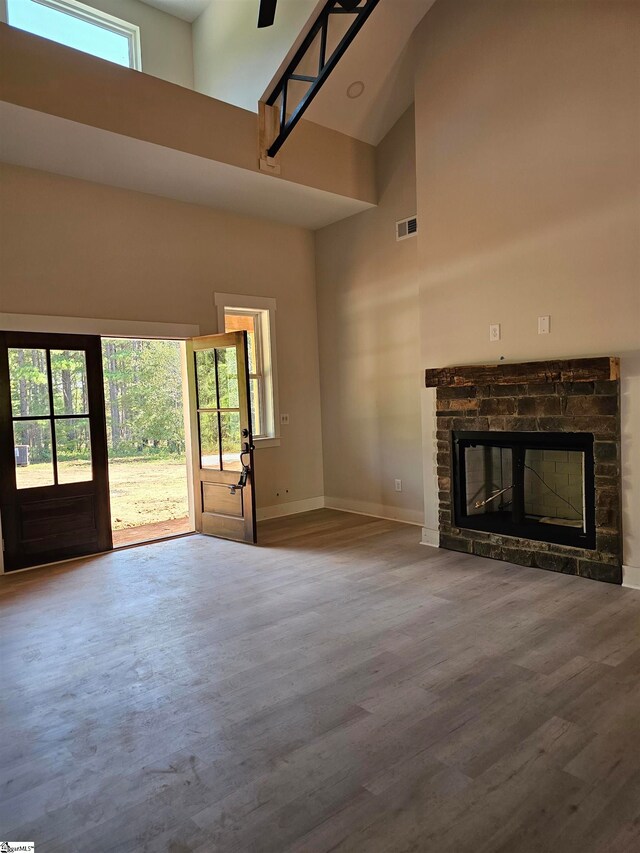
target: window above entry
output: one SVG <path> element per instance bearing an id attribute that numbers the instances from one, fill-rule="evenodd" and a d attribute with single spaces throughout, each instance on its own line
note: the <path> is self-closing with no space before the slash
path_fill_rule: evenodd
<path id="1" fill-rule="evenodd" d="M 141 71 L 140 34 L 139 27 L 74 0 L 6 0 L 8 21 L 10 25 L 117 64 Z"/>

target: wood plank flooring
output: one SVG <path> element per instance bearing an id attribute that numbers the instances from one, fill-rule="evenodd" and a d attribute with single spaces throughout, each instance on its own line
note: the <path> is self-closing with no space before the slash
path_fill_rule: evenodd
<path id="1" fill-rule="evenodd" d="M 629 853 L 640 848 L 640 593 L 614 586 L 420 546 L 416 527 L 325 510 L 261 524 L 262 546 L 255 548 L 197 536 L 144 546 L 72 564 L 7 577 L 0 583 L 2 678 L 0 837 L 35 840 L 38 853 L 146 852 L 371 853 L 415 851 L 493 853 Z"/>

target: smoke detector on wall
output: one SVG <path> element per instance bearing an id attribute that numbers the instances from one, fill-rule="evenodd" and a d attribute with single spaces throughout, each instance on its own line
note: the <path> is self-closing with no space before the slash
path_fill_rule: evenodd
<path id="1" fill-rule="evenodd" d="M 418 227 L 417 220 L 417 215 L 409 218 L 402 220 L 396 222 L 396 241 L 404 240 L 414 236 L 417 234 Z"/>

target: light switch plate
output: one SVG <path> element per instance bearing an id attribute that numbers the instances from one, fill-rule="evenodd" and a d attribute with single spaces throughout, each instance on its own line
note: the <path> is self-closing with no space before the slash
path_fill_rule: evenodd
<path id="1" fill-rule="evenodd" d="M 290 422 L 289 418 L 289 414 L 281 414 L 280 417 L 280 424 L 283 425 L 288 425 Z"/>
<path id="2" fill-rule="evenodd" d="M 538 334 L 550 334 L 550 315 L 544 316 L 538 316 Z"/>

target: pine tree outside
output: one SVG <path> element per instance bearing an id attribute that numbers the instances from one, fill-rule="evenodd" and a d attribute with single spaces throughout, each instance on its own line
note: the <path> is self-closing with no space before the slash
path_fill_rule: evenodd
<path id="1" fill-rule="evenodd" d="M 112 526 L 114 532 L 176 520 L 185 522 L 181 527 L 170 529 L 180 532 L 188 529 L 188 507 L 181 354 L 181 344 L 176 341 L 104 338 L 102 344 L 109 462 Z"/>

